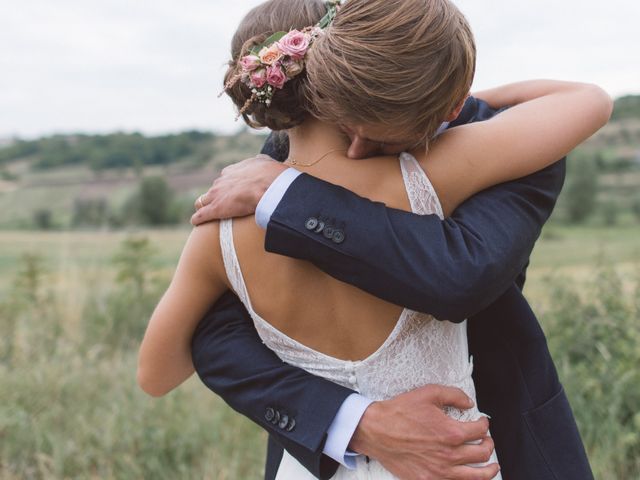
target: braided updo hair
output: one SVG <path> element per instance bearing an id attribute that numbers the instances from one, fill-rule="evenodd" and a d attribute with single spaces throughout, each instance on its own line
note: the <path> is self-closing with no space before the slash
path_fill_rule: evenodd
<path id="1" fill-rule="evenodd" d="M 274 33 L 294 29 L 302 29 L 316 24 L 328 12 L 323 0 L 269 0 L 251 10 L 241 22 L 232 40 L 231 47 L 231 60 L 224 78 L 225 84 L 242 70 L 238 61 L 249 52 L 251 48 L 263 42 Z M 254 128 L 266 127 L 275 131 L 290 129 L 302 123 L 308 114 L 309 109 L 305 86 L 307 79 L 306 71 L 287 82 L 281 90 L 277 90 L 269 106 L 259 102 L 251 102 L 241 115 L 248 125 Z M 251 89 L 242 82 L 236 82 L 226 92 L 240 111 L 252 95 Z"/>

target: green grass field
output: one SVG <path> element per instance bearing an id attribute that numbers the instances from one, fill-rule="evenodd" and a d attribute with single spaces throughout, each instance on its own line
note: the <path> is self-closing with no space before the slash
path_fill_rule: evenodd
<path id="1" fill-rule="evenodd" d="M 640 272 L 640 227 L 620 227 L 611 229 L 587 227 L 560 227 L 552 225 L 546 227 L 532 254 L 525 292 L 534 305 L 545 300 L 547 296 L 544 291 L 550 277 L 561 277 L 579 283 L 587 282 L 594 277 L 594 270 L 607 265 L 614 266 L 619 273 L 629 281 L 635 280 Z"/>
<path id="2" fill-rule="evenodd" d="M 5 479 L 193 479 L 252 479 L 261 477 L 266 437 L 258 428 L 234 412 L 193 378 L 163 399 L 150 399 L 135 384 L 136 349 L 151 309 L 169 279 L 190 229 L 132 232 L 149 239 L 154 252 L 147 264 L 148 284 L 142 298 L 130 298 L 126 285 L 118 285 L 113 257 L 131 232 L 0 232 L 0 452 L 0 478 Z M 640 452 L 640 415 L 628 417 L 627 410 L 636 411 L 640 392 L 636 371 L 640 352 L 637 309 L 640 297 L 633 288 L 640 269 L 640 227 L 609 229 L 552 227 L 546 229 L 533 254 L 526 292 L 550 336 L 550 344 L 577 415 L 598 479 L 637 478 L 639 463 L 628 460 Z M 620 293 L 615 285 L 610 299 L 602 289 L 592 296 L 609 299 L 583 305 L 563 289 L 565 285 L 589 298 L 603 266 L 612 266 L 620 275 Z M 44 260 L 37 274 L 25 274 L 24 254 L 37 254 Z M 627 328 L 609 343 L 608 330 L 593 325 L 608 325 L 618 315 Z M 565 347 L 580 340 L 589 346 L 586 360 Z M 623 289 L 636 307 L 615 304 Z M 614 393 L 625 405 L 610 405 L 609 396 Z M 607 355 L 616 365 L 600 365 Z M 599 427 L 607 424 L 606 435 L 600 438 Z M 622 343 L 628 329 L 633 337 Z"/>
<path id="3" fill-rule="evenodd" d="M 157 252 L 153 260 L 153 267 L 169 273 L 176 264 L 182 247 L 189 233 L 189 227 L 181 229 L 89 232 L 70 231 L 56 232 L 0 231 L 0 293 L 5 289 L 23 253 L 36 253 L 43 256 L 50 270 L 59 277 L 55 283 L 65 284 L 65 278 L 91 276 L 111 275 L 112 268 L 110 260 L 121 241 L 131 235 L 141 235 L 149 238 Z M 640 266 L 640 226 L 621 227 L 608 229 L 591 227 L 562 227 L 550 224 L 544 231 L 533 252 L 528 277 L 528 290 L 536 291 L 548 274 L 562 274 L 570 276 L 580 276 L 601 264 L 613 264 L 625 271 L 631 271 Z"/>

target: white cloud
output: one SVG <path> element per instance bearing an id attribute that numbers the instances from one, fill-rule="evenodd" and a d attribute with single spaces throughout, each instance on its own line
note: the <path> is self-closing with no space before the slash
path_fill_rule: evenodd
<path id="1" fill-rule="evenodd" d="M 121 129 L 156 132 L 198 128 L 232 131 L 238 128 L 229 100 L 217 98 L 231 37 L 242 15 L 260 1 L 252 0 L 158 0 L 151 2 L 120 0 L 87 1 L 73 0 L 24 0 L 0 5 L 0 136 L 16 134 L 26 136 L 63 131 L 106 131 Z M 635 33 L 640 15 L 640 3 L 627 0 L 566 0 L 562 1 L 456 0 L 474 28 L 479 46 L 479 60 L 476 89 L 535 76 L 595 81 L 615 95 L 640 91 L 640 37 Z"/>

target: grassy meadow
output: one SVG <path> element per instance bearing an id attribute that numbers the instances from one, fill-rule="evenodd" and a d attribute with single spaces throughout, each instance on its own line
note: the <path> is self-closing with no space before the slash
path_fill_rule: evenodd
<path id="1" fill-rule="evenodd" d="M 124 232 L 0 232 L 0 478 L 5 479 L 151 479 L 254 479 L 262 476 L 266 435 L 207 391 L 195 377 L 164 398 L 153 399 L 140 392 L 135 382 L 136 349 L 151 310 L 168 282 L 189 229 Z M 534 251 L 526 292 L 542 321 L 585 440 L 598 479 L 636 479 L 640 473 L 640 414 L 635 413 L 640 402 L 640 377 L 636 369 L 640 356 L 640 287 L 640 227 L 597 228 L 549 226 Z"/>
<path id="2" fill-rule="evenodd" d="M 137 347 L 152 309 L 169 280 L 189 230 L 138 232 L 134 238 L 125 233 L 48 233 L 0 232 L 0 279 L 0 479 L 90 479 L 224 479 L 259 478 L 262 471 L 265 436 L 247 420 L 232 412 L 220 399 L 208 393 L 195 376 L 166 398 L 153 399 L 138 389 L 135 379 Z"/>

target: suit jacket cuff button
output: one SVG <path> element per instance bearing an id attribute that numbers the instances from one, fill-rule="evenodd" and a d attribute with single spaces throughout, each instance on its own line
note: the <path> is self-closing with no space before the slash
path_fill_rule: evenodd
<path id="1" fill-rule="evenodd" d="M 345 239 L 345 235 L 343 231 L 338 229 L 336 230 L 335 230 L 332 237 L 332 241 L 337 244 L 339 244 L 343 243 Z"/>
<path id="2" fill-rule="evenodd" d="M 318 225 L 319 222 L 317 218 L 313 217 L 311 217 L 307 219 L 305 223 L 305 228 L 308 230 L 315 230 Z"/>

